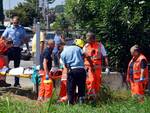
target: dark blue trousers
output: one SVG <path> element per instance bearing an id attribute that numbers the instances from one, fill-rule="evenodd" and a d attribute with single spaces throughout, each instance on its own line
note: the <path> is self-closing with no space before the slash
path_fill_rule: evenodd
<path id="1" fill-rule="evenodd" d="M 11 60 L 14 61 L 14 68 L 16 68 L 20 66 L 21 55 L 21 51 L 22 49 L 18 47 L 11 47 L 13 48 L 9 48 L 7 53 L 8 57 L 8 60 L 11 61 Z M 19 78 L 17 77 L 15 77 L 15 85 L 20 85 L 19 80 Z"/>

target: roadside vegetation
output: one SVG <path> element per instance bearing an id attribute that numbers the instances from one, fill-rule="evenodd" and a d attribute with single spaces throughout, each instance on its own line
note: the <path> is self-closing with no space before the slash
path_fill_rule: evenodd
<path id="1" fill-rule="evenodd" d="M 0 113 L 150 113 L 150 97 L 147 95 L 145 98 L 145 102 L 143 103 L 139 103 L 134 99 L 130 97 L 130 93 L 127 91 L 118 91 L 112 92 L 108 89 L 104 87 L 103 87 L 102 91 L 99 95 L 99 97 L 97 100 L 96 104 L 94 103 L 87 102 L 87 103 L 83 105 L 79 105 L 79 104 L 73 106 L 69 106 L 66 104 L 57 104 L 56 99 L 57 99 L 56 95 L 52 97 L 54 98 L 48 101 L 50 102 L 44 103 L 40 103 L 35 100 L 32 100 L 24 96 L 19 96 L 15 94 L 9 93 L 7 93 L 0 97 Z"/>

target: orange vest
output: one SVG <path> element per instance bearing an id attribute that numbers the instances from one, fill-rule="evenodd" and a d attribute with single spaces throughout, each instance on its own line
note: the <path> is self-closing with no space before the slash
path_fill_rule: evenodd
<path id="1" fill-rule="evenodd" d="M 6 67 L 6 61 L 4 57 L 5 56 L 0 55 L 0 69 L 4 67 L 5 65 Z"/>
<path id="2" fill-rule="evenodd" d="M 138 58 L 134 63 L 133 68 L 133 79 L 136 80 L 140 79 L 141 73 L 141 62 L 142 60 L 146 60 L 147 61 L 146 57 L 145 56 L 141 54 Z M 148 79 L 148 73 L 149 75 L 148 70 L 148 65 L 145 70 L 144 68 L 144 76 L 147 81 Z M 128 66 L 128 79 L 129 77 L 129 67 L 133 60 L 133 57 Z"/>
<path id="3" fill-rule="evenodd" d="M 91 44 L 90 43 L 86 44 L 84 48 L 84 52 L 85 52 L 87 56 L 91 58 L 93 65 L 101 65 L 102 60 L 101 55 L 101 43 L 95 42 Z M 89 60 L 88 62 L 87 58 L 85 58 L 85 63 L 84 61 L 85 65 L 86 66 L 90 65 Z"/>

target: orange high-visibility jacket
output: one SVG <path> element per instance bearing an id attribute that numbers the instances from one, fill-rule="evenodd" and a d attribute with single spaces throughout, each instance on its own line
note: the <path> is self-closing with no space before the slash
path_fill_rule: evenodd
<path id="1" fill-rule="evenodd" d="M 142 60 L 146 60 L 147 61 L 146 57 L 142 54 L 140 54 L 140 55 L 136 61 L 134 62 L 133 71 L 133 80 L 139 80 L 141 75 L 141 62 Z M 144 76 L 145 80 L 148 80 L 148 65 L 144 71 Z M 132 61 L 133 61 L 133 57 L 128 66 L 127 80 L 130 80 L 129 71 L 129 67 Z"/>
<path id="2" fill-rule="evenodd" d="M 96 65 L 101 65 L 102 60 L 101 55 L 101 43 L 97 42 L 95 42 L 91 44 L 87 43 L 84 48 L 84 51 L 86 55 L 87 56 L 91 58 L 93 64 Z M 85 58 L 85 62 L 84 62 L 86 66 L 89 66 L 90 65 L 89 61 Z"/>

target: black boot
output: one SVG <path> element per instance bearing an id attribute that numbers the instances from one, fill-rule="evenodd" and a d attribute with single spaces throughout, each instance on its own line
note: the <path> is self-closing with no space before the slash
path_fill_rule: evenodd
<path id="1" fill-rule="evenodd" d="M 10 87 L 12 85 L 5 82 L 7 81 L 1 80 L 0 80 L 0 87 Z"/>

